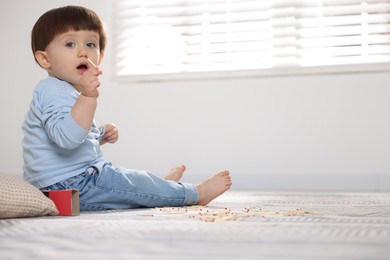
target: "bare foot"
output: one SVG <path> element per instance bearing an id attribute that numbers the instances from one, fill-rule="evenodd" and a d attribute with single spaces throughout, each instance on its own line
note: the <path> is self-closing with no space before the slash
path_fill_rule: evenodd
<path id="1" fill-rule="evenodd" d="M 163 178 L 166 180 L 179 181 L 181 178 L 183 174 L 186 169 L 185 165 L 182 165 L 171 169 L 168 174 Z"/>
<path id="2" fill-rule="evenodd" d="M 201 183 L 195 186 L 198 191 L 198 205 L 202 205 L 204 206 L 208 204 L 214 199 L 222 194 L 229 189 L 232 184 L 232 183 L 229 172 L 225 170 L 214 175 L 205 180 Z"/>

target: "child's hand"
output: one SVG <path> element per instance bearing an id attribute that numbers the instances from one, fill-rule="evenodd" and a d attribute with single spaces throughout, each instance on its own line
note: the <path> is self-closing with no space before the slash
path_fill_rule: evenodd
<path id="1" fill-rule="evenodd" d="M 80 79 L 79 86 L 80 84 L 81 91 L 80 91 L 82 95 L 89 97 L 96 97 L 96 99 L 99 95 L 99 91 L 98 88 L 100 85 L 99 75 L 103 74 L 102 73 L 102 71 L 98 68 L 100 67 L 96 67 L 90 66 L 83 74 Z"/>
<path id="2" fill-rule="evenodd" d="M 105 125 L 105 132 L 101 141 L 100 140 L 100 145 L 102 145 L 108 142 L 109 143 L 115 143 L 118 139 L 119 138 L 118 129 L 115 124 L 111 123 L 109 123 Z"/>

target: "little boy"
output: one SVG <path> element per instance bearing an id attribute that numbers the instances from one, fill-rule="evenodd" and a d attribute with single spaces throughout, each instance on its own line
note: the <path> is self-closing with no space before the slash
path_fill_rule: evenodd
<path id="1" fill-rule="evenodd" d="M 40 81 L 33 93 L 33 99 L 22 126 L 23 134 L 24 178 L 32 184 L 43 190 L 74 189 L 79 190 L 81 210 L 98 210 L 146 207 L 179 206 L 198 204 L 205 205 L 229 189 L 232 183 L 228 171 L 221 171 L 196 185 L 179 182 L 186 166 L 173 167 L 164 179 L 144 171 L 126 169 L 122 167 L 116 168 L 103 158 L 100 146 L 106 143 L 115 143 L 118 139 L 118 129 L 114 124 L 110 123 L 98 128 L 94 120 L 100 84 L 99 77 L 102 73 L 98 66 L 103 59 L 106 42 L 106 35 L 100 18 L 91 10 L 78 6 L 67 6 L 50 10 L 41 16 L 33 27 L 31 37 L 31 45 L 36 62 L 48 72 L 48 77 Z"/>

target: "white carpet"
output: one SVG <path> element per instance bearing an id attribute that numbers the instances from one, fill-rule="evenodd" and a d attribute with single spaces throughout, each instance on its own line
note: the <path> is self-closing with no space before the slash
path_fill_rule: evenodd
<path id="1" fill-rule="evenodd" d="M 168 209 L 143 209 L 119 211 L 87 212 L 75 217 L 46 217 L 0 220 L 0 259 L 64 259 L 73 257 L 79 259 L 257 259 L 390 259 L 390 193 L 292 193 L 248 192 L 230 191 L 214 201 L 206 208 Z M 295 216 L 288 216 L 287 212 L 300 213 Z M 222 217 L 227 212 L 229 217 Z"/>

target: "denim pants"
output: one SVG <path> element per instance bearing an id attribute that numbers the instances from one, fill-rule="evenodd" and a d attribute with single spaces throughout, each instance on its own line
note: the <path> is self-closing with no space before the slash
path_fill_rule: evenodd
<path id="1" fill-rule="evenodd" d="M 91 211 L 113 209 L 125 209 L 145 207 L 183 206 L 196 204 L 198 199 L 198 192 L 193 184 L 181 183 L 162 179 L 145 171 L 133 170 L 122 168 L 114 168 L 109 165 L 105 165 L 99 173 L 94 167 L 89 168 L 83 173 L 70 178 L 47 187 L 41 190 L 53 190 L 74 189 L 79 191 L 80 199 L 80 209 L 83 211 Z"/>

